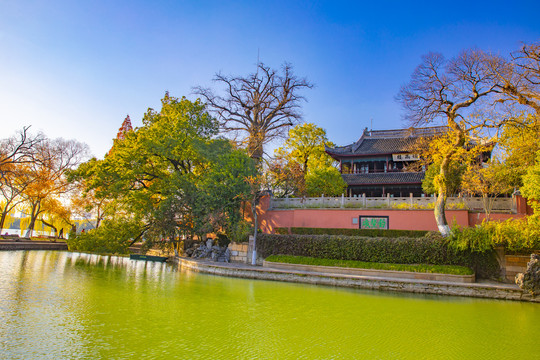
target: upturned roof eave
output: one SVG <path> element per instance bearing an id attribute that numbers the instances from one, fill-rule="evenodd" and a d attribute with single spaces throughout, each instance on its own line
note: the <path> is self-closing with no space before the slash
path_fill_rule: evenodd
<path id="1" fill-rule="evenodd" d="M 405 139 L 415 139 L 423 137 L 435 136 L 439 134 L 443 133 L 447 130 L 447 126 L 435 126 L 431 127 L 426 127 L 402 129 L 390 130 L 375 130 L 367 131 L 367 127 L 357 141 L 347 145 L 333 148 L 329 148 L 325 146 L 325 152 L 330 156 L 337 160 L 344 157 L 361 157 L 378 156 L 399 153 L 406 153 L 410 150 L 403 149 L 403 150 L 380 153 L 372 154 L 358 154 L 356 153 L 362 144 L 366 139 Z M 337 148 L 345 150 L 350 153 L 342 153 L 338 151 L 331 151 Z M 380 136 L 384 133 L 390 133 L 395 132 L 391 137 L 387 136 Z"/>

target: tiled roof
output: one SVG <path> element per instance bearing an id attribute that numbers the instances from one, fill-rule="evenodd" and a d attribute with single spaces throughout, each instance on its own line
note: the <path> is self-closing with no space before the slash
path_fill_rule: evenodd
<path id="1" fill-rule="evenodd" d="M 445 127 L 429 127 L 427 128 L 413 128 L 397 130 L 387 130 L 369 131 L 365 130 L 363 134 L 357 142 L 343 147 L 326 148 L 326 152 L 331 155 L 342 156 L 385 154 L 397 153 L 410 151 L 412 146 L 418 137 L 433 136 L 444 132 L 448 129 Z"/>
<path id="2" fill-rule="evenodd" d="M 373 173 L 351 174 L 342 174 L 343 179 L 349 186 L 354 185 L 378 185 L 401 184 L 420 184 L 424 178 L 425 172 L 390 172 L 388 173 Z"/>

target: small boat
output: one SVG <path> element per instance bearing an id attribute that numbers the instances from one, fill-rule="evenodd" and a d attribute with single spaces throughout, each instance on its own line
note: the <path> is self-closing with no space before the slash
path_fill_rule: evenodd
<path id="1" fill-rule="evenodd" d="M 130 260 L 143 260 L 147 261 L 166 262 L 168 258 L 169 257 L 157 256 L 148 255 L 136 254 L 130 254 Z"/>

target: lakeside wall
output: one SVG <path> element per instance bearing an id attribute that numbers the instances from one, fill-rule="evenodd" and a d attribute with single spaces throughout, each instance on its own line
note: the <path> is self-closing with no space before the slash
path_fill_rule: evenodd
<path id="1" fill-rule="evenodd" d="M 297 270 L 283 270 L 259 267 L 242 267 L 221 263 L 215 263 L 176 257 L 173 260 L 180 269 L 187 269 L 198 272 L 242 278 L 292 282 L 299 283 L 356 288 L 375 290 L 418 293 L 427 294 L 461 296 L 533 302 L 540 303 L 540 297 L 536 297 L 524 292 L 515 285 L 475 283 L 453 283 L 437 281 L 387 278 L 364 276 L 354 276 L 330 273 L 315 273 Z"/>
<path id="2" fill-rule="evenodd" d="M 306 208 L 282 209 L 270 208 L 270 197 L 266 196 L 261 199 L 257 211 L 260 230 L 266 233 L 274 233 L 276 228 L 306 227 L 315 228 L 359 228 L 358 220 L 360 216 L 388 216 L 389 229 L 404 230 L 421 230 L 434 231 L 438 230 L 432 209 L 421 210 L 383 209 L 337 208 Z M 461 210 L 447 210 L 446 213 L 449 224 L 456 224 L 465 227 L 474 226 L 481 223 L 485 218 L 485 214 L 480 212 L 473 212 L 465 209 Z M 512 218 L 521 218 L 532 212 L 524 199 L 518 196 L 515 213 L 494 213 L 490 215 L 492 220 L 502 221 Z"/>

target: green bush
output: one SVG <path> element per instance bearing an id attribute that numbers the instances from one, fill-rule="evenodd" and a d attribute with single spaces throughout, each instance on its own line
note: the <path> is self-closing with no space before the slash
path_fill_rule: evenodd
<path id="1" fill-rule="evenodd" d="M 228 237 L 224 234 L 218 234 L 217 236 L 217 240 L 218 246 L 223 247 L 225 247 L 229 245 L 230 241 Z"/>
<path id="2" fill-rule="evenodd" d="M 469 250 L 460 250 L 450 246 L 448 241 L 433 233 L 430 233 L 421 238 L 402 237 L 398 238 L 377 238 L 337 235 L 283 235 L 261 234 L 258 239 L 258 253 L 265 258 L 271 255 L 283 255 L 304 256 L 324 259 L 351 260 L 370 262 L 404 264 L 458 265 L 472 268 L 480 278 L 497 278 L 499 274 L 499 268 L 494 251 L 476 252 Z"/>
<path id="3" fill-rule="evenodd" d="M 248 221 L 242 220 L 232 226 L 228 229 L 227 236 L 231 241 L 239 243 L 249 241 L 249 235 L 253 234 L 253 229 L 251 224 Z"/>
<path id="4" fill-rule="evenodd" d="M 274 231 L 277 234 L 283 234 L 281 235 L 289 234 L 289 232 L 288 228 L 275 228 Z"/>
<path id="5" fill-rule="evenodd" d="M 91 252 L 105 254 L 127 254 L 129 245 L 134 237 L 140 233 L 141 227 L 139 223 L 130 219 L 113 219 L 109 220 L 104 220 L 102 224 L 99 228 L 95 229 L 69 237 L 66 242 L 70 251 L 76 251 Z"/>
<path id="6" fill-rule="evenodd" d="M 540 249 L 540 221 L 534 217 L 519 219 L 510 219 L 503 222 L 491 221 L 493 222 L 484 222 L 480 225 L 471 228 L 453 227 L 453 234 L 450 239 L 450 245 L 455 248 L 461 250 L 470 250 L 476 252 L 490 251 L 497 246 L 504 246 L 507 252 L 514 253 L 529 254 Z"/>
<path id="7" fill-rule="evenodd" d="M 391 238 L 402 237 L 411 237 L 415 238 L 424 237 L 429 231 L 405 230 L 393 230 L 371 229 L 360 229 L 356 228 L 350 229 L 324 228 L 291 227 L 291 234 L 306 235 L 338 235 L 355 236 L 378 237 L 387 237 Z M 279 234 L 288 234 L 287 228 L 276 228 L 275 232 Z"/>

